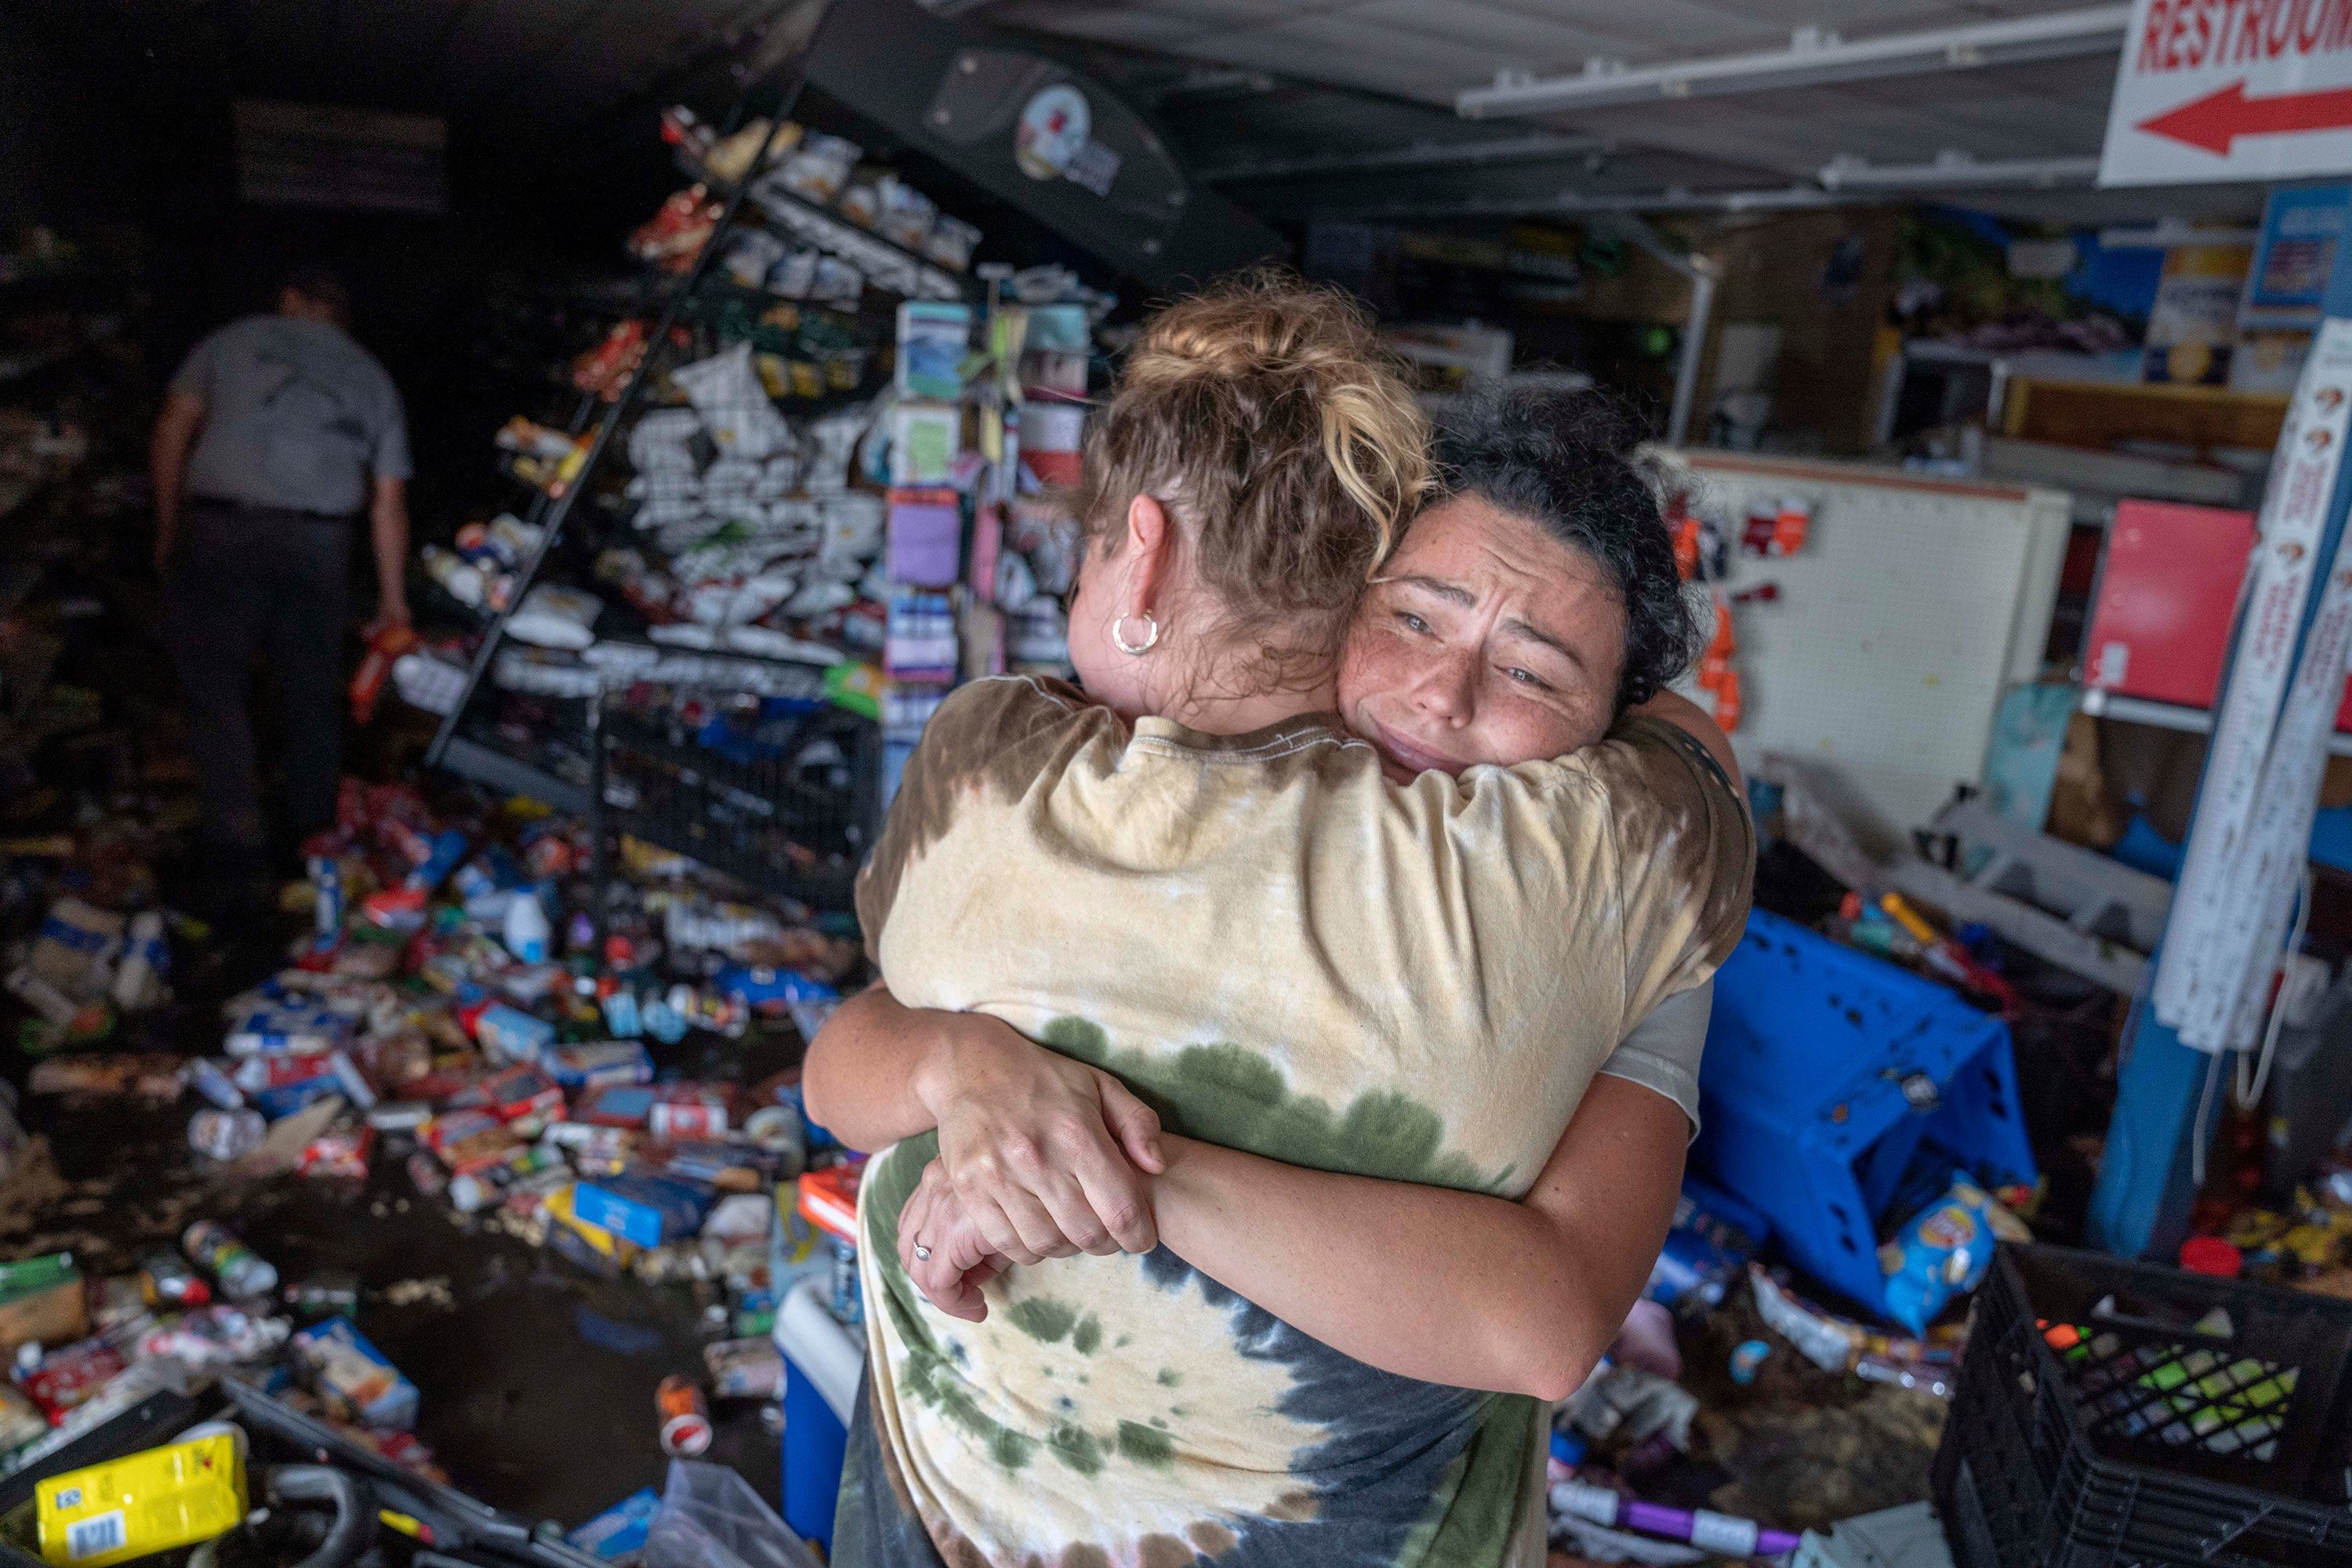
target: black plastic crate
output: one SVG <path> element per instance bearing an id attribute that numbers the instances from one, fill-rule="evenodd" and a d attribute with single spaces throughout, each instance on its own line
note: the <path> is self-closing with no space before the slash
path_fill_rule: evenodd
<path id="1" fill-rule="evenodd" d="M 803 902 L 823 912 L 851 909 L 855 878 L 878 828 L 881 740 L 878 724 L 836 708 L 814 711 L 781 735 L 762 736 L 759 758 L 731 757 L 713 748 L 693 729 L 614 713 L 602 721 L 607 826 L 700 861 L 757 888 Z"/>
<path id="2" fill-rule="evenodd" d="M 2225 1568 L 2352 1568 L 2352 1303 L 2055 1247 L 2003 1247 L 1975 1303 L 1975 1321 L 1931 1479 L 1937 1500 L 1960 1568 L 2106 1568 L 2112 1565 L 2223 1564 Z"/>

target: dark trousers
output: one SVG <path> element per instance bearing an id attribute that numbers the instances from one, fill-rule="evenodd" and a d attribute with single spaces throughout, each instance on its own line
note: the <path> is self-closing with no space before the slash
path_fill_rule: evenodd
<path id="1" fill-rule="evenodd" d="M 183 512 L 182 531 L 167 573 L 167 637 L 183 690 L 202 801 L 205 870 L 226 882 L 258 879 L 269 871 L 252 713 L 254 664 L 259 656 L 275 685 L 285 730 L 286 825 L 294 842 L 333 822 L 341 763 L 343 651 L 353 519 L 191 500 Z"/>

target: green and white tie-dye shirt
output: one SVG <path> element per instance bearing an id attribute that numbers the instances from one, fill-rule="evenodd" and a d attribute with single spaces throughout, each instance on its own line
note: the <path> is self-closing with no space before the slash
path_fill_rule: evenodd
<path id="1" fill-rule="evenodd" d="M 1002 677 L 958 690 L 927 726 L 859 890 L 859 914 L 886 982 L 908 1006 L 984 1012 L 1126 1080 L 1178 1131 L 1301 1166 L 1520 1197 L 1535 1181 L 1595 1070 L 1658 999 L 1701 982 L 1738 940 L 1755 853 L 1743 804 L 1704 749 L 1677 729 L 1637 718 L 1570 759 L 1388 784 L 1374 750 L 1315 716 L 1244 736 L 1210 737 L 1151 717 L 1127 727 L 1060 684 Z M 871 1395 L 846 1474 L 835 1563 L 1143 1564 L 1496 1564 L 1540 1549 L 1540 1414 L 1533 1401 L 1398 1378 L 1339 1353 L 1223 1289 L 1171 1253 L 1054 1260 L 1003 1274 L 978 1326 L 936 1312 L 898 1266 L 896 1218 L 937 1145 L 926 1135 L 876 1158 L 861 1198 Z M 1367 1259 L 1370 1285 L 1412 1258 Z"/>

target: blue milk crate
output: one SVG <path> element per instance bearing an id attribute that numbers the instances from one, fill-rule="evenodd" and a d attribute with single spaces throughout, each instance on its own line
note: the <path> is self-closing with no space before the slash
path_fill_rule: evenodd
<path id="1" fill-rule="evenodd" d="M 2007 1024 L 1971 1006 L 1948 987 L 1766 912 L 1752 912 L 1742 942 L 1720 970 L 1701 1073 L 1702 1131 L 1693 1152 L 1691 1169 L 1767 1215 L 1788 1256 L 1814 1277 L 1876 1313 L 1884 1310 L 1884 1279 L 1875 1255 L 1881 1219 L 1899 1224 L 1965 1171 L 1985 1186 L 2033 1182 L 2036 1172 L 2020 1108 Z"/>

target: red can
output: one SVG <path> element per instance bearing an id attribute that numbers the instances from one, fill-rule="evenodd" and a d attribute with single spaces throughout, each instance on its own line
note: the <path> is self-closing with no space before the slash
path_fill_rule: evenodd
<path id="1" fill-rule="evenodd" d="M 657 1386 L 656 1396 L 656 1414 L 660 1419 L 659 1440 L 664 1453 L 672 1458 L 691 1458 L 706 1452 L 713 1437 L 707 1403 L 698 1384 L 685 1376 L 674 1374 L 664 1378 Z"/>

